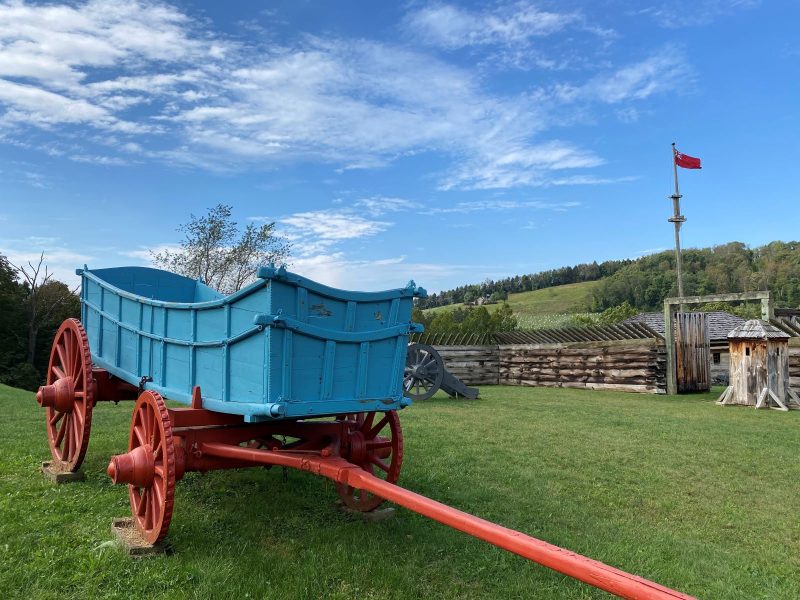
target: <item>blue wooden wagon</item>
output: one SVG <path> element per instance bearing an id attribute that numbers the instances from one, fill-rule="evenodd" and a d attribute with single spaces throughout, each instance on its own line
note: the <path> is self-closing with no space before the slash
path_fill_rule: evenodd
<path id="1" fill-rule="evenodd" d="M 82 316 L 94 364 L 125 381 L 155 391 L 172 400 L 189 404 L 195 385 L 202 389 L 203 409 L 244 416 L 246 422 L 398 409 L 405 405 L 402 382 L 409 333 L 420 328 L 410 322 L 413 299 L 425 293 L 411 282 L 404 288 L 380 292 L 350 292 L 327 287 L 280 268 L 264 267 L 258 270 L 258 281 L 232 295 L 223 296 L 202 283 L 164 271 L 139 266 L 82 271 Z"/>
<path id="2" fill-rule="evenodd" d="M 145 541 L 155 545 L 166 536 L 172 516 L 176 483 L 186 472 L 275 465 L 308 471 L 332 479 L 345 506 L 367 512 L 388 500 L 593 585 L 628 598 L 689 598 L 659 585 L 478 518 L 396 486 L 403 458 L 403 440 L 397 411 L 411 402 L 402 394 L 408 335 L 421 328 L 410 321 L 413 299 L 426 293 L 412 282 L 403 288 L 374 293 L 342 291 L 325 286 L 271 265 L 259 269 L 256 283 L 225 297 L 200 282 L 157 269 L 130 267 L 78 271 L 82 278 L 82 320 L 68 319 L 60 328 L 53 343 L 46 384 L 37 391 L 37 401 L 45 408 L 48 437 L 56 470 L 77 471 L 88 447 L 93 407 L 100 401 L 135 400 L 127 453 L 112 457 L 107 470 L 113 482 L 127 485 L 135 526 Z M 164 398 L 189 406 L 167 408 Z"/>

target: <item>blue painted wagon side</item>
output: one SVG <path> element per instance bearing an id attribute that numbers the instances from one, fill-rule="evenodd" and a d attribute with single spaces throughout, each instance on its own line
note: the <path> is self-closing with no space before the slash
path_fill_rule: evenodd
<path id="1" fill-rule="evenodd" d="M 244 415 L 246 421 L 275 420 L 401 408 L 409 402 L 403 396 L 402 383 L 408 334 L 422 327 L 410 322 L 413 299 L 426 293 L 411 282 L 404 288 L 379 292 L 359 292 L 334 289 L 272 266 L 259 269 L 257 282 L 226 297 L 199 282 L 157 268 L 129 267 L 78 271 L 82 278 L 82 319 L 88 335 L 93 362 L 131 384 L 158 391 L 167 398 L 189 404 L 194 385 L 202 388 L 203 407 L 215 411 Z"/>

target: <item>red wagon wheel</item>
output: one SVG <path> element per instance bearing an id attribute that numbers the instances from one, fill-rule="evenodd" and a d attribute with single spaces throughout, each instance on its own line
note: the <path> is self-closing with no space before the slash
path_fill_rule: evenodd
<path id="1" fill-rule="evenodd" d="M 153 544 L 162 540 L 168 531 L 173 510 L 176 475 L 175 450 L 173 441 L 171 420 L 162 398 L 156 391 L 145 391 L 138 397 L 132 417 L 128 453 L 113 457 L 107 471 L 114 483 L 128 483 L 131 507 L 137 527 L 147 542 Z"/>
<path id="2" fill-rule="evenodd" d="M 370 473 L 381 478 L 390 483 L 396 483 L 399 477 L 403 455 L 403 438 L 399 418 L 396 411 L 384 412 L 378 419 L 376 412 L 355 414 L 347 416 L 349 438 L 345 458 Z M 378 507 L 384 500 L 380 497 L 366 491 L 356 489 L 345 484 L 337 484 L 337 492 L 346 506 L 362 512 L 368 512 Z"/>
<path id="3" fill-rule="evenodd" d="M 71 318 L 64 321 L 56 334 L 52 347 L 47 376 L 47 385 L 39 387 L 36 397 L 39 404 L 46 408 L 47 432 L 52 455 L 62 468 L 74 472 L 78 470 L 84 458 L 89 442 L 94 395 L 94 389 L 88 337 L 79 320 Z"/>

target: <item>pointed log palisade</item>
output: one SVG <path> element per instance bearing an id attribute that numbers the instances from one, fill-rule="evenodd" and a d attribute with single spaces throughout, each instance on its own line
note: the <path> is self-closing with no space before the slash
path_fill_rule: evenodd
<path id="1" fill-rule="evenodd" d="M 136 267 L 78 271 L 82 278 L 82 322 L 71 318 L 61 326 L 54 341 L 46 384 L 37 392 L 37 400 L 46 410 L 46 427 L 53 457 L 63 470 L 77 471 L 86 453 L 94 405 L 101 401 L 135 400 L 127 453 L 112 457 L 107 471 L 113 482 L 127 485 L 135 525 L 145 540 L 154 545 L 166 536 L 173 513 L 176 484 L 186 472 L 275 465 L 309 472 L 332 480 L 343 503 L 356 511 L 372 511 L 386 500 L 618 596 L 639 599 L 691 598 L 666 587 L 442 504 L 397 486 L 403 459 L 403 436 L 397 411 L 411 404 L 402 392 L 408 335 L 422 328 L 410 321 L 413 298 L 426 295 L 412 281 L 404 288 L 380 292 L 350 292 L 327 287 L 273 266 L 260 268 L 256 282 L 234 294 L 224 297 L 199 282 L 160 270 Z M 166 407 L 167 398 L 186 407 Z"/>

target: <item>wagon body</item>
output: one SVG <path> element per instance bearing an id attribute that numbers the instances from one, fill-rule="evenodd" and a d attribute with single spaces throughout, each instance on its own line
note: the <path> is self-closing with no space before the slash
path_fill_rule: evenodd
<path id="1" fill-rule="evenodd" d="M 127 382 L 182 403 L 190 404 L 194 386 L 201 387 L 204 409 L 243 416 L 249 422 L 398 409 L 409 402 L 403 396 L 402 382 L 408 335 L 419 327 L 410 322 L 413 298 L 425 294 L 411 282 L 404 288 L 379 292 L 357 292 L 334 289 L 272 266 L 259 269 L 256 283 L 225 297 L 200 282 L 158 269 L 130 267 L 78 271 L 82 278 L 82 320 L 87 332 L 92 362 Z"/>

